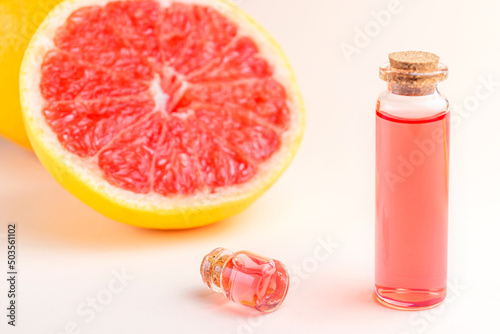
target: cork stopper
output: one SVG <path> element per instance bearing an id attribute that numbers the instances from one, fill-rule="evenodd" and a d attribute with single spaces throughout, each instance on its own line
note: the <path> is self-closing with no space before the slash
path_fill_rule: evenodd
<path id="1" fill-rule="evenodd" d="M 447 67 L 439 62 L 439 56 L 433 53 L 418 51 L 404 51 L 402 52 L 396 52 L 389 54 L 389 63 L 383 65 L 380 69 L 380 77 L 389 83 L 389 89 L 394 93 L 400 95 L 423 95 L 430 94 L 436 90 L 436 83 L 442 81 L 447 78 L 448 71 Z"/>
<path id="2" fill-rule="evenodd" d="M 428 52 L 416 51 L 405 51 L 401 52 L 396 52 L 389 54 L 390 66 L 395 69 L 408 71 L 415 72 L 432 72 L 438 69 L 439 60 L 439 56 L 433 53 Z"/>
<path id="3" fill-rule="evenodd" d="M 220 276 L 226 263 L 230 256 L 233 252 L 224 248 L 220 247 L 213 250 L 205 256 L 201 264 L 200 269 L 201 276 L 203 281 L 208 287 L 214 291 L 218 292 L 222 291 L 221 282 Z"/>

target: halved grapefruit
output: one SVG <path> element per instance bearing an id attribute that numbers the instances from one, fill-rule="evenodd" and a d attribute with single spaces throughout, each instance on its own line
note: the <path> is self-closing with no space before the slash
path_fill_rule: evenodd
<path id="1" fill-rule="evenodd" d="M 234 6 L 218 0 L 191 0 L 187 1 L 147 0 L 114 1 L 104 0 L 71 0 L 62 3 L 51 12 L 33 37 L 22 64 L 20 85 L 23 114 L 29 137 L 37 155 L 48 170 L 64 188 L 88 205 L 117 221 L 148 228 L 175 229 L 195 227 L 224 219 L 245 209 L 273 184 L 290 163 L 298 148 L 304 128 L 304 108 L 292 71 L 280 48 L 255 22 Z"/>

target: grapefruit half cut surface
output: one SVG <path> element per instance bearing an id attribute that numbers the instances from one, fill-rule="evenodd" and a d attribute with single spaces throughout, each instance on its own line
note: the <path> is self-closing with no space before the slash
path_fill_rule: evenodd
<path id="1" fill-rule="evenodd" d="M 269 36 L 239 9 L 222 1 L 137 1 L 73 0 L 62 3 L 51 12 L 35 34 L 26 52 L 21 71 L 20 85 L 23 114 L 31 142 L 42 163 L 64 188 L 88 205 L 117 221 L 148 228 L 173 229 L 194 227 L 218 221 L 242 211 L 273 184 L 290 163 L 298 148 L 304 128 L 303 104 L 292 72 L 282 52 Z"/>

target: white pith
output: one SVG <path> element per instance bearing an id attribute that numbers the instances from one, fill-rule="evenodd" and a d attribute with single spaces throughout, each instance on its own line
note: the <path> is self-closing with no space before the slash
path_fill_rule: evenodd
<path id="1" fill-rule="evenodd" d="M 149 90 L 154 100 L 155 104 L 155 106 L 154 110 L 157 111 L 162 110 L 166 110 L 168 102 L 170 97 L 162 90 L 161 86 L 161 82 L 160 78 L 158 74 L 156 74 L 150 85 L 150 86 Z"/>
<path id="2" fill-rule="evenodd" d="M 281 135 L 281 147 L 270 159 L 258 166 L 259 172 L 247 183 L 218 189 L 213 193 L 201 191 L 193 195 L 166 197 L 157 193 L 139 194 L 119 188 L 108 183 L 103 177 L 103 173 L 91 158 L 82 158 L 67 151 L 59 142 L 56 135 L 47 124 L 42 112 L 45 101 L 40 92 L 41 67 L 45 54 L 55 48 L 53 41 L 57 28 L 64 24 L 69 15 L 79 8 L 92 5 L 103 5 L 114 0 L 71 0 L 62 3 L 52 11 L 36 33 L 27 51 L 21 71 L 21 81 L 22 85 L 21 96 L 26 126 L 30 127 L 54 161 L 64 161 L 70 172 L 76 175 L 90 187 L 116 202 L 127 206 L 145 210 L 166 210 L 186 207 L 211 206 L 248 197 L 257 192 L 279 173 L 294 153 L 294 147 L 301 135 L 304 122 L 300 95 L 294 82 L 293 74 L 286 63 L 281 52 L 256 25 L 238 10 L 219 0 L 182 0 L 178 2 L 202 4 L 214 7 L 237 24 L 241 35 L 248 35 L 257 43 L 261 54 L 274 68 L 274 78 L 284 86 L 287 92 L 291 119 L 289 129 Z M 153 80 L 150 88 L 158 108 L 168 103 L 169 96 L 162 91 L 158 80 Z M 169 5 L 174 1 L 164 0 L 156 0 L 164 7 Z"/>

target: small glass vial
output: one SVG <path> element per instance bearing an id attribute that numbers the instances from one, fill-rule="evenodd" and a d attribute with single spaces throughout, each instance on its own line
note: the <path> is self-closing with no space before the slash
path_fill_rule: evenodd
<path id="1" fill-rule="evenodd" d="M 408 310 L 421 310 L 438 306 L 446 297 L 447 265 L 449 143 L 450 113 L 448 100 L 437 89 L 437 83 L 445 79 L 448 73 L 447 67 L 440 63 L 437 55 L 425 52 L 409 51 L 389 54 L 389 62 L 380 67 L 380 77 L 388 83 L 388 90 L 379 95 L 376 110 L 376 191 L 375 290 L 378 300 L 383 304 L 392 308 Z"/>
<path id="2" fill-rule="evenodd" d="M 228 299 L 240 304 L 257 309 L 262 312 L 271 312 L 276 310 L 280 306 L 287 294 L 289 285 L 289 276 L 283 264 L 279 261 L 264 257 L 245 251 L 241 251 L 234 253 L 224 248 L 216 248 L 204 257 L 200 270 L 203 281 L 209 288 L 216 292 L 223 292 Z"/>

